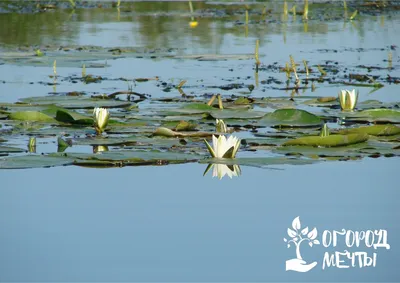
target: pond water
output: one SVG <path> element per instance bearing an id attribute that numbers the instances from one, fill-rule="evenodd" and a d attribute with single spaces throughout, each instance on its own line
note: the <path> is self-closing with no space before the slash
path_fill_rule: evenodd
<path id="1" fill-rule="evenodd" d="M 207 102 L 213 94 L 220 93 L 227 108 L 238 111 L 232 100 L 243 96 L 256 99 L 251 108 L 264 114 L 286 107 L 303 109 L 323 117 L 331 129 L 344 129 L 338 101 L 326 108 L 306 102 L 311 99 L 336 96 L 341 89 L 355 87 L 359 90 L 358 111 L 379 108 L 394 111 L 399 108 L 399 42 L 400 15 L 396 6 L 379 8 L 363 4 L 367 1 L 348 2 L 348 14 L 360 10 L 353 22 L 343 17 L 342 3 L 310 3 L 308 21 L 302 21 L 302 15 L 285 14 L 283 1 L 241 2 L 193 2 L 194 14 L 190 14 L 188 2 L 137 2 L 123 1 L 119 9 L 104 1 L 89 2 L 73 10 L 65 2 L 56 8 L 11 2 L 0 3 L 0 249 L 0 281 L 102 281 L 178 282 L 354 281 L 400 281 L 395 264 L 400 260 L 398 241 L 400 231 L 398 178 L 400 134 L 387 137 L 370 137 L 367 142 L 337 149 L 309 148 L 281 149 L 282 140 L 319 133 L 319 126 L 288 130 L 256 124 L 260 117 L 244 118 L 226 117 L 227 124 L 235 129 L 235 134 L 246 141 L 238 152 L 238 162 L 223 168 L 234 177 L 212 177 L 217 164 L 206 173 L 208 153 L 201 139 L 190 136 L 149 139 L 158 126 L 169 127 L 190 113 L 202 132 L 214 132 L 215 109 L 198 114 L 176 109 L 192 102 Z M 95 138 L 93 127 L 18 120 L 9 115 L 22 107 L 50 115 L 47 99 L 40 105 L 40 98 L 57 97 L 51 103 L 90 117 L 93 101 L 78 101 L 83 107 L 67 105 L 60 98 L 75 99 L 70 92 L 82 92 L 82 98 L 131 89 L 136 93 L 150 95 L 145 99 L 135 101 L 136 108 L 106 105 L 117 123 L 130 123 L 126 126 L 111 124 L 106 138 Z M 301 244 L 301 253 L 307 264 L 317 262 L 316 268 L 304 273 L 285 270 L 286 261 L 296 257 L 295 242 L 287 248 L 288 228 L 294 229 L 296 216 L 300 216 L 301 229 L 317 227 L 319 244 Z M 379 243 L 379 229 L 387 230 L 387 247 L 370 248 L 364 238 L 359 246 L 347 244 L 345 236 L 338 236 L 337 245 L 323 243 L 328 232 L 355 231 L 377 231 L 373 241 Z M 371 259 L 376 252 L 375 266 L 360 267 L 358 262 L 342 254 L 336 266 L 324 267 L 324 254 L 366 252 Z M 285 63 L 290 62 L 289 54 L 295 59 L 303 88 L 294 94 L 286 85 Z M 84 63 L 88 74 L 103 77 L 99 83 L 85 83 L 80 79 Z M 74 144 L 62 152 L 57 145 L 60 135 L 70 138 Z M 260 70 L 255 74 L 254 53 L 257 38 L 259 40 Z M 90 167 L 111 167 L 109 161 L 123 158 L 123 168 L 85 168 Z M 148 166 L 130 166 L 135 154 L 143 158 Z M 304 9 L 303 1 L 287 1 L 288 9 L 296 5 L 298 13 Z M 33 151 L 26 153 L 29 137 L 36 137 L 37 145 Z M 123 96 L 105 103 L 135 103 Z M 398 116 L 383 116 L 392 126 L 400 122 Z M 305 79 L 303 59 L 311 70 L 309 84 Z M 350 122 L 364 124 L 377 121 L 363 120 L 357 116 Z M 329 73 L 321 80 L 318 64 Z M 249 9 L 249 25 L 245 24 L 245 3 Z M 104 145 L 109 152 L 91 154 Z M 362 81 L 348 79 L 355 74 L 364 76 Z M 51 79 L 55 59 L 57 80 Z M 276 99 L 266 105 L 261 99 L 265 97 Z M 189 26 L 192 17 L 198 24 L 195 28 Z M 187 81 L 180 90 L 175 87 L 183 80 Z M 45 56 L 33 56 L 38 48 Z M 16 159 L 27 156 L 39 159 Z M 31 105 L 15 104 L 22 101 Z M 292 73 L 290 87 L 294 86 Z"/>

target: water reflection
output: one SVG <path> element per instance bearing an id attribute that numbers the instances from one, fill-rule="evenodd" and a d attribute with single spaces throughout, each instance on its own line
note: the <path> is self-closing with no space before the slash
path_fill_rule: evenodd
<path id="1" fill-rule="evenodd" d="M 56 44 L 90 44 L 108 46 L 134 45 L 145 46 L 152 48 L 163 46 L 175 47 L 190 46 L 195 43 L 203 48 L 212 49 L 216 52 L 221 52 L 227 43 L 221 35 L 233 35 L 237 37 L 247 36 L 261 39 L 259 44 L 264 45 L 271 41 L 271 35 L 278 34 L 283 35 L 285 43 L 288 35 L 297 33 L 328 34 L 328 27 L 334 22 L 316 20 L 309 22 L 296 19 L 296 14 L 289 15 L 282 1 L 270 1 L 268 7 L 270 12 L 265 20 L 265 3 L 250 5 L 250 24 L 244 26 L 244 32 L 241 25 L 245 20 L 243 15 L 247 8 L 243 5 L 229 5 L 194 2 L 191 10 L 186 2 L 147 2 L 125 3 L 119 8 L 103 8 L 77 9 L 72 11 L 68 9 L 60 9 L 47 12 L 22 14 L 14 13 L 6 13 L 0 14 L 0 26 L 7 28 L 0 29 L 0 44 L 31 45 Z M 314 5 L 312 11 L 314 15 L 320 14 L 328 8 L 333 17 L 343 17 L 343 10 L 336 7 L 332 8 L 322 4 Z M 361 19 L 357 19 L 359 23 L 358 31 L 362 37 L 366 28 Z M 112 24 L 117 21 L 122 24 L 117 27 Z M 201 26 L 196 20 L 201 17 Z M 335 31 L 339 29 L 333 27 L 329 31 Z M 381 17 L 380 26 L 385 21 Z M 288 21 L 290 16 L 293 21 Z M 195 30 L 189 27 L 197 27 Z"/>
<path id="2" fill-rule="evenodd" d="M 232 177 L 239 177 L 241 174 L 241 169 L 239 165 L 233 165 L 219 164 L 213 163 L 215 164 L 208 164 L 208 165 L 203 174 L 204 177 L 211 169 L 212 168 L 213 169 L 212 173 L 212 177 L 218 177 L 220 180 L 227 175 L 228 177 L 232 179 Z"/>
<path id="3" fill-rule="evenodd" d="M 108 146 L 98 145 L 97 146 L 93 146 L 93 153 L 98 153 L 105 152 L 109 151 L 109 150 Z"/>

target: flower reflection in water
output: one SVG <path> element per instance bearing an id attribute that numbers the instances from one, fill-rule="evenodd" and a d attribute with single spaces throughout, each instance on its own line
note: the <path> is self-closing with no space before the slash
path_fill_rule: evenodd
<path id="1" fill-rule="evenodd" d="M 203 175 L 204 177 L 210 169 L 213 168 L 212 177 L 217 177 L 221 180 L 225 175 L 229 176 L 229 178 L 241 176 L 241 169 L 239 165 L 235 165 L 217 164 L 209 164 L 206 169 Z"/>
<path id="2" fill-rule="evenodd" d="M 93 146 L 93 153 L 99 153 L 109 151 L 108 146 L 99 145 L 97 146 Z"/>

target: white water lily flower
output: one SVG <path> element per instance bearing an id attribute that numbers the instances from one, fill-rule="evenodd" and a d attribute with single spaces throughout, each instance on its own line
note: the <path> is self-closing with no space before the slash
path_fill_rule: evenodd
<path id="1" fill-rule="evenodd" d="M 222 119 L 216 119 L 216 132 L 221 133 L 227 133 L 228 131 L 227 127 L 225 123 Z"/>
<path id="2" fill-rule="evenodd" d="M 93 112 L 93 114 L 95 125 L 96 130 L 98 133 L 102 133 L 106 127 L 107 126 L 110 114 L 108 110 L 105 108 L 100 108 L 96 107 Z"/>
<path id="3" fill-rule="evenodd" d="M 240 139 L 231 135 L 228 139 L 223 135 L 221 135 L 217 138 L 213 135 L 212 140 L 213 138 L 213 147 L 210 146 L 208 142 L 204 140 L 209 151 L 213 158 L 234 158 L 240 146 Z"/>
<path id="4" fill-rule="evenodd" d="M 338 96 L 339 96 L 339 99 L 342 110 L 349 111 L 354 109 L 357 103 L 358 97 L 358 90 L 357 92 L 354 88 L 352 91 L 346 90 L 341 90 L 341 91 Z"/>
<path id="5" fill-rule="evenodd" d="M 228 174 L 229 178 L 236 177 L 240 175 L 241 175 L 241 170 L 239 166 L 237 165 L 233 165 L 217 164 L 213 164 L 213 177 L 217 177 L 221 180 L 226 174 L 227 176 Z"/>

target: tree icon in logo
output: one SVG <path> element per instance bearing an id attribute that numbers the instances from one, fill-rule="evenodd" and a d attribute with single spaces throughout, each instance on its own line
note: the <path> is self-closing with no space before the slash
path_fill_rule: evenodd
<path id="1" fill-rule="evenodd" d="M 291 270 L 299 272 L 306 272 L 310 270 L 316 266 L 318 262 L 314 262 L 308 265 L 303 259 L 300 252 L 300 244 L 307 240 L 310 246 L 321 244 L 316 238 L 317 236 L 317 229 L 314 227 L 310 232 L 308 226 L 301 230 L 301 225 L 299 216 L 293 220 L 292 225 L 293 230 L 289 228 L 287 230 L 288 235 L 292 239 L 288 240 L 286 238 L 282 239 L 287 243 L 287 247 L 290 248 L 292 242 L 296 247 L 296 258 L 292 259 L 286 261 L 286 271 Z"/>

